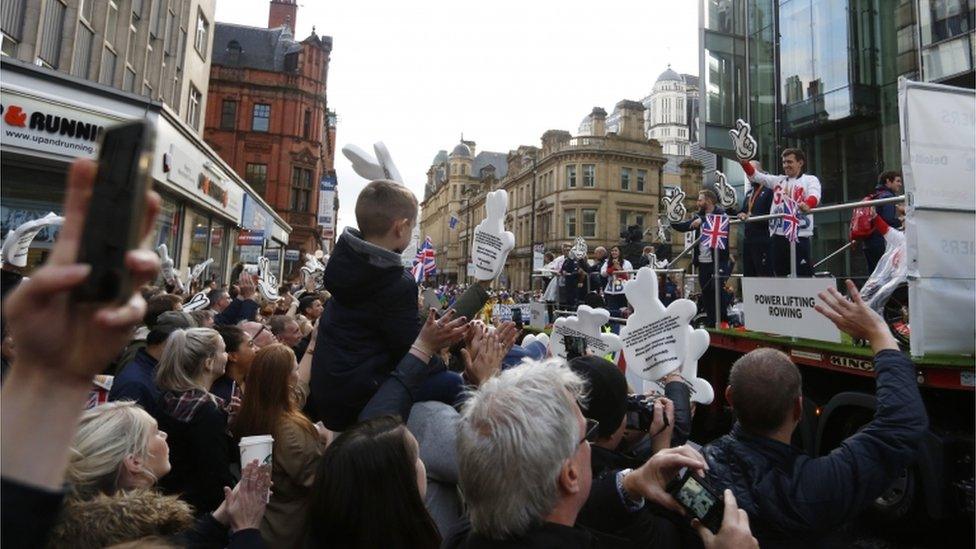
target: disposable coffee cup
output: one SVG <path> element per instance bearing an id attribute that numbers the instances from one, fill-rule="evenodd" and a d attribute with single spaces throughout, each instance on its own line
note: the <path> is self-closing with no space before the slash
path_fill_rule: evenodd
<path id="1" fill-rule="evenodd" d="M 239 444 L 241 465 L 242 469 L 249 463 L 256 459 L 260 465 L 272 465 L 273 437 L 270 435 L 259 435 L 257 436 L 242 437 Z"/>

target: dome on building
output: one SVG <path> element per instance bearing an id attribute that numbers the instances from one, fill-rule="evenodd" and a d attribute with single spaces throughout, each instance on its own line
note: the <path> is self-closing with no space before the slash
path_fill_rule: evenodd
<path id="1" fill-rule="evenodd" d="M 465 143 L 460 143 L 452 150 L 450 157 L 459 156 L 467 158 L 471 158 L 472 154 L 470 149 Z"/>
<path id="2" fill-rule="evenodd" d="M 671 69 L 669 64 L 668 67 L 665 71 L 660 74 L 656 81 L 656 82 L 675 81 L 684 82 L 683 78 L 676 72 Z"/>
<path id="3" fill-rule="evenodd" d="M 440 150 L 434 158 L 431 165 L 438 165 L 448 160 L 448 155 L 446 150 Z"/>

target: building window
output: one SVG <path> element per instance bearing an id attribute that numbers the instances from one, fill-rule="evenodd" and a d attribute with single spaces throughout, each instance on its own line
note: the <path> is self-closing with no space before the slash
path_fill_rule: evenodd
<path id="1" fill-rule="evenodd" d="M 101 65 L 101 72 L 99 80 L 99 83 L 110 86 L 113 84 L 117 55 L 106 46 L 103 50 Z"/>
<path id="2" fill-rule="evenodd" d="M 642 213 L 640 213 L 635 215 L 635 222 L 634 224 L 642 228 L 643 230 L 645 227 L 644 223 L 645 215 Z"/>
<path id="3" fill-rule="evenodd" d="M 71 74 L 78 77 L 87 79 L 90 71 L 93 51 L 94 39 L 94 32 L 85 25 L 81 23 L 78 27 L 77 37 L 75 42 L 74 61 L 73 59 Z"/>
<path id="4" fill-rule="evenodd" d="M 190 86 L 189 95 L 187 115 L 186 122 L 194 128 L 197 128 L 199 124 L 199 119 L 202 101 L 202 94 L 191 84 Z"/>
<path id="5" fill-rule="evenodd" d="M 133 65 L 136 54 L 137 42 L 137 30 L 134 26 L 130 26 L 129 29 L 127 46 L 126 51 L 126 62 Z"/>
<path id="6" fill-rule="evenodd" d="M 567 188 L 575 188 L 577 184 L 576 177 L 576 165 L 570 165 L 566 167 L 566 176 Z"/>
<path id="7" fill-rule="evenodd" d="M 151 99 L 152 97 L 152 93 L 153 89 L 149 82 L 147 81 L 143 81 L 142 95 L 147 97 Z"/>
<path id="8" fill-rule="evenodd" d="M 621 168 L 620 175 L 620 185 L 622 190 L 630 190 L 631 170 L 632 169 L 624 167 L 625 168 Z"/>
<path id="9" fill-rule="evenodd" d="M 567 210 L 564 212 L 565 230 L 565 238 L 573 238 L 577 236 L 576 210 Z"/>
<path id="10" fill-rule="evenodd" d="M 144 0 L 132 0 L 131 7 L 134 18 L 137 19 L 141 17 L 143 12 L 143 8 Z"/>
<path id="11" fill-rule="evenodd" d="M 135 71 L 131 67 L 127 65 L 124 72 L 123 79 L 123 90 L 129 92 L 134 92 L 135 80 Z"/>
<path id="12" fill-rule="evenodd" d="M 597 231 L 597 209 L 584 209 L 581 211 L 582 219 L 582 236 L 590 238 L 592 237 L 596 237 Z"/>
<path id="13" fill-rule="evenodd" d="M 625 210 L 619 210 L 619 230 L 621 234 L 628 228 L 629 211 Z"/>
<path id="14" fill-rule="evenodd" d="M 210 24 L 204 16 L 203 11 L 198 11 L 198 15 L 195 34 L 194 46 L 197 51 L 205 61 L 207 58 L 207 51 L 209 48 L 209 34 Z"/>
<path id="15" fill-rule="evenodd" d="M 638 192 L 644 192 L 645 188 L 647 176 L 647 170 L 637 170 L 637 176 L 636 187 Z"/>
<path id="16" fill-rule="evenodd" d="M 254 105 L 252 119 L 252 131 L 261 132 L 265 132 L 269 131 L 270 113 L 271 106 L 268 104 L 263 104 L 259 103 Z"/>
<path id="17" fill-rule="evenodd" d="M 175 19 L 175 13 L 166 9 L 166 19 L 167 17 L 166 30 L 167 35 L 164 49 L 166 56 L 172 57 L 177 51 L 179 27 Z"/>
<path id="18" fill-rule="evenodd" d="M 583 164 L 583 187 L 595 187 L 595 165 L 591 164 Z"/>
<path id="19" fill-rule="evenodd" d="M 43 27 L 40 46 L 39 49 L 38 58 L 52 68 L 58 68 L 61 49 L 62 36 L 66 6 L 58 0 L 49 0 L 46 5 L 43 21 Z"/>
<path id="20" fill-rule="evenodd" d="M 105 34 L 105 39 L 107 43 L 114 45 L 116 37 L 118 22 L 118 9 L 115 3 L 110 1 L 107 12 L 107 20 Z"/>
<path id="21" fill-rule="evenodd" d="M 184 28 L 179 28 L 179 34 L 177 52 L 177 72 L 181 72 L 185 62 L 186 54 L 187 32 Z"/>
<path id="22" fill-rule="evenodd" d="M 222 100 L 220 128 L 224 130 L 234 130 L 236 127 L 237 101 L 231 100 Z"/>
<path id="23" fill-rule="evenodd" d="M 309 211 L 311 200 L 311 170 L 305 168 L 293 167 L 292 178 L 291 211 L 304 212 Z"/>
<path id="24" fill-rule="evenodd" d="M 8 42 L 14 43 L 22 39 L 22 33 L 25 14 L 26 0 L 5 0 L 0 8 L 0 14 L 2 14 L 2 19 L 0 19 L 0 28 L 6 36 L 3 37 L 4 49 L 5 54 L 8 50 Z"/>
<path id="25" fill-rule="evenodd" d="M 306 140 L 310 139 L 311 134 L 312 112 L 309 108 L 304 111 L 303 126 L 303 136 Z"/>
<path id="26" fill-rule="evenodd" d="M 262 196 L 266 188 L 267 178 L 267 164 L 251 163 L 246 163 L 245 179 L 250 186 Z"/>

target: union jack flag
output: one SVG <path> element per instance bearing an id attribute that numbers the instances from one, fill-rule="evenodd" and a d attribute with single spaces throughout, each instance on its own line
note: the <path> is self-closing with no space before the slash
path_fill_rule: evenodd
<path id="1" fill-rule="evenodd" d="M 798 237 L 799 219 L 796 212 L 796 202 L 789 199 L 784 199 L 783 210 L 784 216 L 780 219 L 782 229 L 784 234 L 789 241 L 794 243 L 798 241 Z"/>
<path id="2" fill-rule="evenodd" d="M 702 227 L 700 241 L 712 249 L 727 249 L 729 231 L 729 219 L 727 215 L 723 214 L 708 214 Z"/>
<path id="3" fill-rule="evenodd" d="M 452 214 L 450 217 L 449 222 L 449 228 L 452 230 L 456 229 L 456 228 L 458 224 L 459 220 L 456 216 Z"/>
<path id="4" fill-rule="evenodd" d="M 418 250 L 411 270 L 414 280 L 419 283 L 426 278 L 436 275 L 436 265 L 435 260 L 436 252 L 432 244 L 431 238 L 428 235 L 425 240 Z"/>

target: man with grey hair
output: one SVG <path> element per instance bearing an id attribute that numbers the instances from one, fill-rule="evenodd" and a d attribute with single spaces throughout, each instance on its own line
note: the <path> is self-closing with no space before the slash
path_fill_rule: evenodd
<path id="1" fill-rule="evenodd" d="M 469 509 L 470 531 L 460 530 L 450 536 L 444 546 L 471 549 L 483 547 L 598 547 L 626 541 L 599 533 L 626 525 L 647 500 L 680 512 L 680 506 L 665 490 L 666 483 L 684 467 L 700 471 L 706 466 L 700 453 L 686 446 L 662 450 L 635 471 L 626 470 L 594 480 L 591 471 L 590 442 L 598 435 L 598 421 L 585 419 L 579 407 L 585 392 L 584 381 L 559 358 L 541 362 L 525 361 L 486 382 L 469 398 L 462 411 L 457 443 L 460 485 Z M 726 505 L 731 507 L 719 536 L 706 543 L 731 542 L 753 547 L 747 524 L 727 496 Z M 585 502 L 602 511 L 598 520 L 589 522 L 594 531 L 574 527 Z"/>

